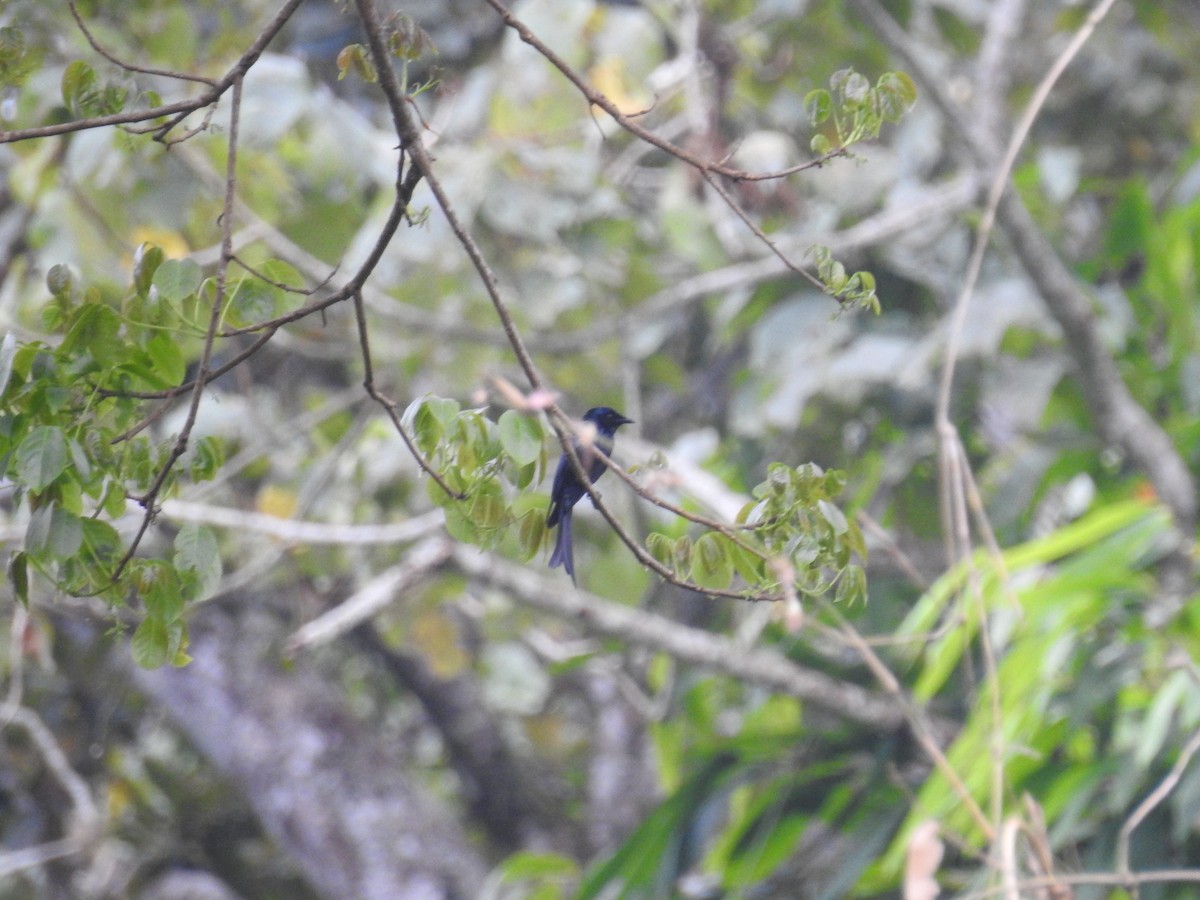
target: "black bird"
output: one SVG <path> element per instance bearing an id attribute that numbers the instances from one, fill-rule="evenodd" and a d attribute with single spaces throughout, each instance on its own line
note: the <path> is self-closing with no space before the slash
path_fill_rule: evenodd
<path id="1" fill-rule="evenodd" d="M 572 509 L 586 492 L 568 458 L 564 452 L 557 467 L 551 491 L 551 499 L 546 522 L 548 527 L 559 526 L 555 546 L 549 562 L 551 568 L 562 565 L 575 583 L 572 536 Z M 607 455 L 611 454 L 615 434 L 618 428 L 633 421 L 610 407 L 594 407 L 585 413 L 582 420 L 594 424 L 596 431 L 594 445 Z M 591 451 L 591 446 L 582 446 L 578 439 L 573 439 L 573 446 L 583 468 L 593 484 L 606 470 L 606 463 Z"/>

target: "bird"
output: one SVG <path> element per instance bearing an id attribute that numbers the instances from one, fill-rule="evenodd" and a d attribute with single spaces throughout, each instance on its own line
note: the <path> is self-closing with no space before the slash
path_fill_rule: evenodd
<path id="1" fill-rule="evenodd" d="M 552 569 L 561 565 L 576 584 L 574 567 L 572 535 L 572 509 L 587 492 L 579 480 L 568 456 L 565 452 L 560 458 L 552 486 L 546 522 L 547 527 L 558 527 L 554 549 L 548 564 Z M 601 406 L 588 409 L 582 420 L 595 426 L 593 443 L 585 444 L 577 438 L 572 438 L 572 445 L 583 469 L 587 472 L 589 481 L 593 483 L 601 476 L 607 467 L 605 461 L 592 452 L 592 446 L 596 446 L 607 455 L 611 454 L 616 431 L 622 426 L 634 422 L 610 407 Z"/>

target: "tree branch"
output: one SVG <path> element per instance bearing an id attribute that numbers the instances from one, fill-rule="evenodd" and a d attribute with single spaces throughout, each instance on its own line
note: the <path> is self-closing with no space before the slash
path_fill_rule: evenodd
<path id="1" fill-rule="evenodd" d="M 550 614 L 579 623 L 585 629 L 669 654 L 679 661 L 691 663 L 810 702 L 837 717 L 886 731 L 897 731 L 906 725 L 905 711 L 895 699 L 794 663 L 772 649 L 748 648 L 732 639 L 686 626 L 659 615 L 613 603 L 581 591 L 565 591 L 529 569 L 475 549 L 455 545 L 452 556 L 456 565 L 474 578 L 506 588 L 516 600 Z"/>

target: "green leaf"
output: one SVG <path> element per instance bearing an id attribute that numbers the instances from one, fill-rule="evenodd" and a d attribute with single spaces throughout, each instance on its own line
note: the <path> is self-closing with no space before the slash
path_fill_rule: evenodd
<path id="1" fill-rule="evenodd" d="M 849 565 L 843 572 L 838 581 L 834 601 L 839 604 L 851 604 L 858 601 L 865 601 L 867 596 L 867 588 L 865 572 L 859 565 Z"/>
<path id="2" fill-rule="evenodd" d="M 149 615 L 166 623 L 174 622 L 182 613 L 184 608 L 184 587 L 175 568 L 164 561 L 147 560 L 138 572 L 136 582 L 138 593 Z"/>
<path id="3" fill-rule="evenodd" d="M 518 465 L 524 466 L 535 462 L 540 455 L 543 447 L 543 438 L 541 426 L 535 417 L 507 409 L 500 417 L 498 423 L 499 437 L 504 450 Z"/>
<path id="4" fill-rule="evenodd" d="M 668 568 L 673 568 L 673 543 L 670 538 L 663 534 L 656 532 L 652 532 L 647 535 L 646 542 L 647 550 L 654 559 Z"/>
<path id="5" fill-rule="evenodd" d="M 165 259 L 164 251 L 159 247 L 144 241 L 135 251 L 133 266 L 133 281 L 135 289 L 140 296 L 147 296 L 153 283 L 153 276 Z"/>
<path id="6" fill-rule="evenodd" d="M 520 516 L 517 523 L 518 553 L 519 559 L 523 562 L 528 562 L 539 552 L 546 535 L 545 514 L 541 509 L 530 509 Z"/>
<path id="7" fill-rule="evenodd" d="M 832 106 L 831 96 L 828 90 L 822 89 L 814 89 L 807 94 L 804 99 L 804 110 L 810 124 L 815 127 L 825 122 L 830 117 Z"/>
<path id="8" fill-rule="evenodd" d="M 186 373 L 186 366 L 181 348 L 177 342 L 170 334 L 161 331 L 154 334 L 146 343 L 146 352 L 153 366 L 155 372 L 167 385 L 176 386 L 182 383 Z"/>
<path id="9" fill-rule="evenodd" d="M 826 500 L 821 499 L 817 501 L 818 509 L 823 517 L 833 530 L 834 534 L 840 536 L 845 534 L 848 530 L 848 525 L 847 520 L 842 510 L 832 503 Z"/>
<path id="10" fill-rule="evenodd" d="M 419 450 L 426 456 L 431 456 L 436 449 L 441 439 L 443 432 L 442 426 L 427 403 L 421 402 L 417 407 L 413 416 L 413 438 Z"/>
<path id="11" fill-rule="evenodd" d="M 61 81 L 62 96 L 65 104 L 74 115 L 102 115 L 117 112 L 123 107 L 127 94 L 125 90 L 117 86 L 111 85 L 99 86 L 95 72 L 87 63 L 77 60 L 70 63 L 64 71 Z"/>
<path id="12" fill-rule="evenodd" d="M 90 302 L 82 305 L 72 315 L 67 333 L 58 350 L 59 358 L 66 360 L 86 351 L 100 366 L 117 365 L 125 360 L 126 352 L 120 334 L 121 321 L 119 315 L 104 303 Z"/>
<path id="13" fill-rule="evenodd" d="M 508 515 L 508 509 L 502 498 L 493 493 L 485 492 L 477 495 L 471 499 L 469 516 L 474 525 L 478 528 L 487 530 L 496 528 L 503 525 Z"/>
<path id="14" fill-rule="evenodd" d="M 61 91 L 64 104 L 73 111 L 78 111 L 85 105 L 87 96 L 95 90 L 96 76 L 92 67 L 82 60 L 74 60 L 66 66 L 61 81 Z"/>
<path id="15" fill-rule="evenodd" d="M 231 322 L 239 326 L 259 323 L 270 319 L 275 315 L 279 301 L 279 289 L 253 276 L 249 276 L 240 280 L 234 290 L 229 307 Z"/>
<path id="16" fill-rule="evenodd" d="M 344 46 L 337 55 L 338 77 L 339 81 L 344 79 L 348 72 L 352 70 L 367 83 L 375 83 L 378 77 L 374 64 L 366 47 L 359 43 Z"/>
<path id="17" fill-rule="evenodd" d="M 832 152 L 833 148 L 832 143 L 826 135 L 819 133 L 814 135 L 810 142 L 810 148 L 813 153 L 818 156 L 824 156 Z"/>
<path id="18" fill-rule="evenodd" d="M 868 79 L 860 73 L 851 71 L 842 86 L 842 95 L 847 106 L 854 107 L 863 105 L 869 96 L 871 89 Z"/>
<path id="19" fill-rule="evenodd" d="M 194 481 L 198 482 L 212 479 L 220 468 L 224 460 L 224 450 L 222 440 L 215 436 L 206 436 L 195 443 L 189 459 L 189 477 Z"/>
<path id="20" fill-rule="evenodd" d="M 210 528 L 194 523 L 187 523 L 180 530 L 175 539 L 174 564 L 181 574 L 189 572 L 195 573 L 196 578 L 195 589 L 190 599 L 198 600 L 208 598 L 219 586 L 222 570 L 217 539 Z"/>
<path id="21" fill-rule="evenodd" d="M 90 481 L 92 469 L 90 460 L 81 444 L 77 440 L 71 439 L 67 441 L 72 465 L 75 467 L 76 474 L 81 482 L 86 482 Z"/>
<path id="22" fill-rule="evenodd" d="M 135 631 L 131 641 L 131 653 L 136 664 L 146 669 L 155 669 L 164 665 L 170 657 L 170 638 L 167 625 L 162 619 L 154 616 L 146 616 Z"/>
<path id="23" fill-rule="evenodd" d="M 82 525 L 80 517 L 56 504 L 52 504 L 48 533 L 44 550 L 48 556 L 61 561 L 71 559 L 77 555 L 82 544 L 83 536 Z"/>
<path id="24" fill-rule="evenodd" d="M 511 474 L 511 480 L 514 486 L 517 490 L 522 491 L 529 487 L 535 480 L 538 473 L 539 463 L 535 461 L 526 465 L 518 467 Z"/>
<path id="25" fill-rule="evenodd" d="M 29 602 L 28 555 L 25 551 L 18 551 L 10 557 L 8 569 L 8 576 L 16 598 L 22 605 L 28 608 Z"/>
<path id="26" fill-rule="evenodd" d="M 161 299 L 171 303 L 178 303 L 195 294 L 202 281 L 202 272 L 200 266 L 192 259 L 173 260 L 169 259 L 164 261 L 155 269 L 151 283 Z"/>
<path id="27" fill-rule="evenodd" d="M 556 877 L 575 877 L 578 873 L 578 865 L 571 859 L 556 854 L 524 852 L 518 852 L 507 858 L 502 864 L 499 869 L 503 881 L 507 882 Z"/>
<path id="28" fill-rule="evenodd" d="M 711 532 L 703 535 L 695 542 L 691 558 L 691 580 L 704 587 L 717 588 L 727 588 L 731 583 L 734 572 L 733 562 L 721 534 Z"/>
<path id="29" fill-rule="evenodd" d="M 62 299 L 69 299 L 72 293 L 74 279 L 70 267 L 64 264 L 55 264 L 48 270 L 46 278 L 47 288 L 54 297 Z"/>
<path id="30" fill-rule="evenodd" d="M 305 284 L 304 278 L 294 266 L 287 262 L 279 259 L 272 258 L 265 261 L 259 268 L 263 275 L 272 281 L 291 288 L 302 289 Z"/>
<path id="31" fill-rule="evenodd" d="M 723 538 L 727 545 L 727 549 L 734 568 L 747 584 L 752 586 L 757 584 L 763 579 L 764 567 L 763 559 L 742 545 L 727 538 Z"/>
<path id="32" fill-rule="evenodd" d="M 469 544 L 481 544 L 481 537 L 473 522 L 462 512 L 463 504 L 455 501 L 449 501 L 445 507 L 445 518 L 447 531 L 451 537 L 458 541 Z M 442 489 L 434 487 L 439 491 Z"/>
<path id="33" fill-rule="evenodd" d="M 387 36 L 387 45 L 390 52 L 397 57 L 406 61 L 413 61 L 428 53 L 436 53 L 436 48 L 429 34 L 409 15 L 402 13 L 393 17 L 390 21 Z"/>
<path id="34" fill-rule="evenodd" d="M 17 347 L 15 335 L 11 332 L 7 332 L 0 344 L 0 399 L 4 395 L 11 377 Z"/>
<path id="35" fill-rule="evenodd" d="M 182 667 L 187 665 L 192 661 L 192 657 L 186 652 L 189 645 L 189 639 L 186 624 L 182 619 L 172 623 L 168 626 L 169 632 L 171 656 L 169 663 L 172 667 Z"/>
<path id="36" fill-rule="evenodd" d="M 689 572 L 691 568 L 693 545 L 692 539 L 687 535 L 682 535 L 673 542 L 672 549 L 672 556 L 673 566 L 676 572 L 681 573 Z"/>
<path id="37" fill-rule="evenodd" d="M 894 122 L 899 120 L 913 105 L 917 98 L 917 90 L 915 84 L 907 74 L 902 72 L 888 72 L 881 76 L 877 83 L 876 90 L 879 101 L 880 114 L 885 120 Z"/>
<path id="38" fill-rule="evenodd" d="M 18 28 L 11 26 L 0 27 L 0 86 L 13 88 L 20 87 L 31 74 L 36 71 L 40 63 L 40 51 L 36 48 L 28 48 L 23 32 Z"/>
<path id="39" fill-rule="evenodd" d="M 16 455 L 16 475 L 18 480 L 35 492 L 43 490 L 62 474 L 67 465 L 68 454 L 64 432 L 59 427 L 43 425 L 36 428 L 20 443 Z"/>
<path id="40" fill-rule="evenodd" d="M 116 563 L 124 549 L 120 536 L 114 527 L 106 522 L 89 517 L 82 520 L 83 551 L 94 564 L 106 567 Z"/>
<path id="41" fill-rule="evenodd" d="M 461 408 L 461 404 L 454 399 L 437 397 L 433 395 L 429 395 L 422 399 L 422 404 L 443 428 L 448 430 L 453 426 Z"/>

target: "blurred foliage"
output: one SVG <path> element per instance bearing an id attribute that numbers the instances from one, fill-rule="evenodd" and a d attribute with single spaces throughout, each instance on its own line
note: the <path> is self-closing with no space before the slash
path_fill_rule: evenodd
<path id="1" fill-rule="evenodd" d="M 810 264 L 821 287 L 795 276 L 685 167 L 616 128 L 525 43 L 461 16 L 389 20 L 390 42 L 447 191 L 485 253 L 538 366 L 570 412 L 608 402 L 637 419 L 642 435 L 712 478 L 743 510 L 724 530 L 636 501 L 609 475 L 604 498 L 676 581 L 754 596 L 796 589 L 804 624 L 736 599 L 699 600 L 651 576 L 583 504 L 578 528 L 581 581 L 601 596 L 759 645 L 848 683 L 875 686 L 869 670 L 835 638 L 844 620 L 871 636 L 904 689 L 953 728 L 944 751 L 960 788 L 905 734 L 880 734 L 783 695 L 605 640 L 586 641 L 448 567 L 428 574 L 374 624 L 389 645 L 426 659 L 438 678 L 477 680 L 496 720 L 567 798 L 564 846 L 526 848 L 496 862 L 487 897 L 878 896 L 898 889 L 913 828 L 934 818 L 952 847 L 938 877 L 948 891 L 989 888 L 988 839 L 961 792 L 995 824 L 1038 808 L 1060 871 L 1111 872 L 1122 826 L 1200 726 L 1196 597 L 1166 602 L 1155 579 L 1171 530 L 1139 472 L 1097 437 L 1058 331 L 1005 251 L 989 259 L 967 322 L 953 409 L 1002 549 L 944 569 L 932 411 L 946 324 L 974 224 L 956 206 L 862 244 L 853 226 L 926 200 L 961 165 L 951 134 L 846 3 L 703 2 L 693 32 L 664 7 L 529 0 L 513 7 L 530 28 L 643 125 L 751 172 L 784 169 L 853 145 L 853 155 L 783 179 L 722 185 L 792 262 Z M 170 151 L 147 135 L 101 129 L 0 145 L 3 337 L 0 343 L 0 447 L 10 593 L 33 623 L 4 650 L 6 672 L 27 670 L 23 689 L 108 806 L 107 846 L 136 847 L 118 866 L 136 886 L 168 862 L 211 867 L 252 895 L 294 895 L 295 873 L 271 857 L 242 800 L 139 709 L 122 713 L 112 734 L 92 735 L 87 711 L 110 703 L 93 656 L 72 662 L 67 594 L 96 599 L 140 666 L 185 664 L 195 605 L 239 583 L 339 598 L 397 562 L 397 547 L 281 544 L 257 534 L 160 517 L 137 554 L 127 553 L 145 510 L 177 495 L 257 514 L 335 523 L 387 523 L 440 507 L 450 536 L 540 569 L 547 545 L 545 484 L 559 447 L 543 416 L 508 408 L 484 385 L 520 379 L 490 301 L 423 184 L 364 292 L 377 379 L 424 459 L 458 497 L 421 473 L 386 416 L 362 402 L 362 354 L 348 303 L 289 325 L 253 356 L 214 381 L 194 411 L 180 389 L 196 377 L 215 296 L 228 104 Z M 1200 358 L 1195 279 L 1200 250 L 1199 63 L 1175 21 L 1197 22 L 1191 4 L 1132 3 L 1127 19 L 1102 25 L 1035 130 L 1014 183 L 1036 218 L 1093 291 L 1103 336 L 1133 394 L 1160 419 L 1193 469 L 1200 467 Z M 346 6 L 310 4 L 245 78 L 234 244 L 217 331 L 254 329 L 350 274 L 368 257 L 394 197 L 396 138 L 373 90 L 378 74 Z M 127 72 L 93 52 L 63 7 L 13 0 L 0 13 L 0 116 L 9 131 L 150 106 L 188 94 L 176 79 Z M 90 34 L 116 58 L 217 78 L 275 11 L 271 3 L 80 2 Z M 653 777 L 619 840 L 587 845 L 589 766 L 600 725 L 579 685 L 614 670 L 648 708 L 632 755 Z M 407 696 L 347 642 L 335 662 L 348 712 L 410 748 L 413 770 L 465 806 L 441 739 Z M 969 92 L 989 4 L 885 3 L 935 54 L 948 87 Z M 1200 774 L 1190 766 L 1132 844 L 1133 869 L 1196 867 Z M 5 847 L 54 838 L 63 815 L 38 765 L 13 741 Z M 1035 8 L 1012 52 L 1010 100 L 1021 103 L 1080 9 Z M 617 456 L 641 483 L 693 514 L 707 509 L 665 466 L 617 443 Z M 217 338 L 214 370 L 243 354 L 258 331 Z M 28 872 L 3 881 L 5 896 L 36 896 L 43 884 Z M 186 453 L 168 469 L 187 415 L 196 421 Z M 1184 887 L 1146 886 L 1142 897 L 1189 897 Z M 292 629 L 317 612 L 299 604 L 282 617 Z M 238 850 L 211 836 L 238 821 Z M 882 315 L 844 315 L 831 295 Z"/>

